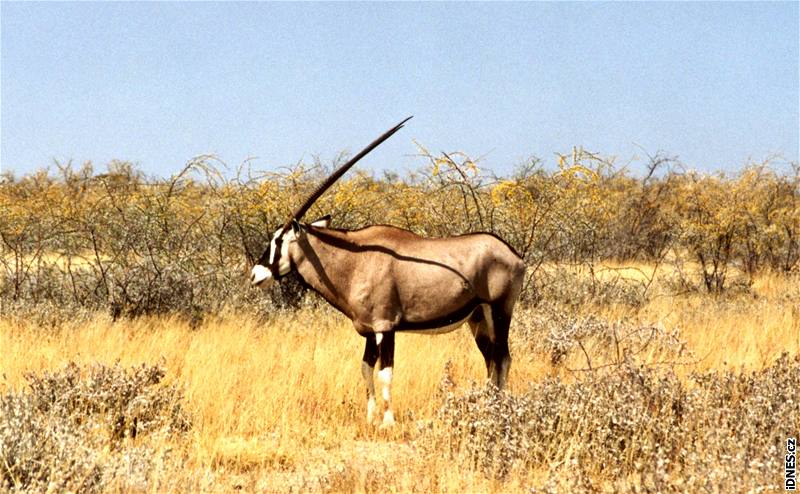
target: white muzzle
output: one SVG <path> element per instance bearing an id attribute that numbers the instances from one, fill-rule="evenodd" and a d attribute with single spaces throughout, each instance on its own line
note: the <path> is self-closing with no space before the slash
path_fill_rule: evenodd
<path id="1" fill-rule="evenodd" d="M 266 288 L 270 286 L 274 280 L 273 276 L 270 270 L 265 267 L 261 265 L 256 265 L 252 268 L 251 275 L 251 286 L 261 286 L 262 288 Z"/>

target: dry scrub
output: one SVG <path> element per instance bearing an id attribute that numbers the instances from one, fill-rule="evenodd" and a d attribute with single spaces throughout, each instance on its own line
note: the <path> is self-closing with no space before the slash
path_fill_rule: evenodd
<path id="1" fill-rule="evenodd" d="M 171 460 L 168 449 L 163 444 L 188 430 L 190 423 L 182 407 L 180 393 L 173 387 L 158 387 L 165 373 L 160 367 L 142 366 L 125 371 L 118 366 L 93 365 L 83 372 L 76 364 L 71 363 L 59 371 L 26 375 L 27 384 L 25 392 L 11 392 L 0 397 L 0 486 L 7 489 L 36 492 L 102 492 L 112 485 L 122 489 L 145 489 L 153 471 Z M 178 466 L 172 462 L 171 469 Z"/>
<path id="2" fill-rule="evenodd" d="M 355 228 L 384 222 L 432 237 L 487 230 L 504 238 L 521 254 L 530 270 L 523 298 L 532 302 L 559 300 L 578 307 L 591 298 L 600 302 L 620 299 L 630 304 L 642 304 L 649 295 L 648 285 L 598 284 L 599 263 L 613 259 L 674 267 L 678 275 L 674 281 L 678 290 L 720 294 L 731 289 L 747 291 L 759 274 L 770 271 L 789 273 L 800 263 L 800 165 L 775 162 L 780 174 L 767 163 L 751 165 L 733 176 L 682 172 L 678 163 L 660 156 L 651 158 L 646 177 L 634 177 L 607 158 L 578 150 L 551 168 L 534 158 L 507 177 L 496 177 L 459 152 L 435 157 L 421 148 L 426 165 L 416 174 L 377 178 L 358 172 L 338 183 L 314 205 L 308 216 L 332 214 L 334 227 Z M 80 169 L 61 165 L 55 174 L 42 171 L 19 179 L 0 175 L 0 311 L 42 318 L 41 307 L 56 307 L 67 311 L 102 310 L 116 318 L 180 313 L 195 323 L 228 307 L 259 311 L 297 307 L 300 296 L 299 284 L 290 282 L 269 301 L 241 287 L 243 274 L 267 246 L 272 232 L 317 183 L 325 167 L 301 165 L 281 173 L 260 173 L 247 169 L 223 176 L 214 157 L 206 156 L 191 160 L 181 172 L 168 179 L 148 179 L 130 163 L 111 162 L 106 173 L 96 173 L 89 163 Z M 554 263 L 585 267 L 593 276 L 574 280 L 588 285 L 571 299 L 547 278 L 543 265 Z M 47 311 L 43 322 L 58 324 L 58 311 Z"/>
<path id="3" fill-rule="evenodd" d="M 437 418 L 432 449 L 448 452 L 457 464 L 480 467 L 487 475 L 505 477 L 509 472 L 542 469 L 549 471 L 546 486 L 593 491 L 602 489 L 660 491 L 755 491 L 779 487 L 783 477 L 783 451 L 787 437 L 794 437 L 800 425 L 799 401 L 800 359 L 786 354 L 762 371 L 736 375 L 730 372 L 693 375 L 684 383 L 672 372 L 657 372 L 651 368 L 626 362 L 605 375 L 583 378 L 568 384 L 553 378 L 531 385 L 526 393 L 515 395 L 482 388 L 456 394 L 448 388 L 445 402 Z"/>

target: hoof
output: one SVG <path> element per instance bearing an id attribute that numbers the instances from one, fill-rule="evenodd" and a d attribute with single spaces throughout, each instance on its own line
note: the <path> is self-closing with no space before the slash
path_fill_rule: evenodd
<path id="1" fill-rule="evenodd" d="M 389 410 L 384 413 L 384 417 L 382 422 L 380 426 L 380 429 L 384 430 L 393 428 L 395 424 L 395 420 L 392 411 Z"/>
<path id="2" fill-rule="evenodd" d="M 375 424 L 376 420 L 376 416 L 375 412 L 376 404 L 374 398 L 370 398 L 368 402 L 367 411 L 367 424 L 371 425 Z"/>

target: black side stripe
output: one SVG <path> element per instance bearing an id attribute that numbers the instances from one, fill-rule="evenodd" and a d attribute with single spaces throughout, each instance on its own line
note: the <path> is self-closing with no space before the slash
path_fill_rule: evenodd
<path id="1" fill-rule="evenodd" d="M 442 328 L 466 319 L 477 307 L 486 302 L 479 299 L 473 299 L 461 308 L 448 315 L 426 321 L 409 321 L 402 319 L 395 330 L 401 331 L 426 330 L 432 330 Z"/>

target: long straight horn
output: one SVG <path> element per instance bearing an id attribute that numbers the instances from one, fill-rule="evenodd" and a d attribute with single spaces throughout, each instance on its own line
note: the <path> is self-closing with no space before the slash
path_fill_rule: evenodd
<path id="1" fill-rule="evenodd" d="M 306 200 L 289 218 L 282 228 L 282 232 L 286 232 L 291 226 L 292 220 L 300 220 L 302 217 L 318 198 L 350 168 L 357 162 L 375 148 L 401 129 L 405 123 L 414 116 L 410 116 L 383 134 L 347 162 L 340 167 L 315 189 Z"/>

